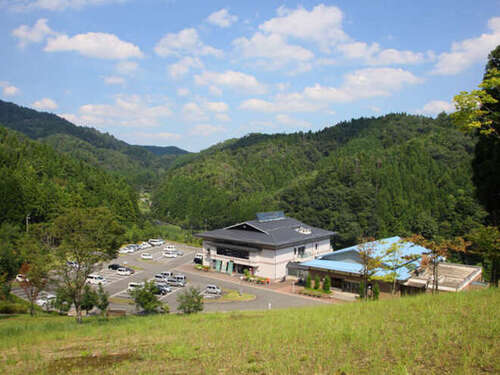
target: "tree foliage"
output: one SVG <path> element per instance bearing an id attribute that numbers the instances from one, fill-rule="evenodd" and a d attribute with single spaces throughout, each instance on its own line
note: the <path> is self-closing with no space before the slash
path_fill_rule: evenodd
<path id="1" fill-rule="evenodd" d="M 155 293 L 157 287 L 153 281 L 149 282 L 145 282 L 143 287 L 137 288 L 131 292 L 131 294 L 138 310 L 141 309 L 144 313 L 148 314 L 152 313 L 157 312 L 163 307 L 163 303 L 160 301 Z"/>
<path id="2" fill-rule="evenodd" d="M 185 291 L 178 295 L 177 300 L 179 304 L 178 309 L 185 314 L 190 314 L 199 312 L 203 311 L 204 306 L 203 301 L 203 296 L 200 290 L 196 288 L 191 287 Z"/>

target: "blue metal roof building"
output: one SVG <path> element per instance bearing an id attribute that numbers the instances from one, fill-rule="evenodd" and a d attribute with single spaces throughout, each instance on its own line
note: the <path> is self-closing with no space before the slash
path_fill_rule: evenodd
<path id="1" fill-rule="evenodd" d="M 412 257 L 405 264 L 394 270 L 391 269 L 381 268 L 375 272 L 375 277 L 382 277 L 396 272 L 397 276 L 397 280 L 402 281 L 407 280 L 411 276 L 409 268 L 419 266 L 422 255 L 430 252 L 430 250 L 410 242 L 403 241 L 400 237 L 396 236 L 368 243 L 366 245 L 373 249 L 374 256 L 383 257 L 391 246 L 398 244 L 399 248 L 399 255 L 401 259 Z M 300 263 L 300 268 L 345 273 L 357 276 L 361 275 L 363 267 L 359 255 L 359 245 L 357 245 L 326 254 L 317 259 Z M 390 265 L 390 259 L 381 259 L 386 266 Z"/>

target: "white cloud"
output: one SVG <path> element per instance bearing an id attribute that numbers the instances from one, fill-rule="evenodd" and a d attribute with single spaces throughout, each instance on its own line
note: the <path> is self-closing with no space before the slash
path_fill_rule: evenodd
<path id="1" fill-rule="evenodd" d="M 115 34 L 90 32 L 83 34 L 78 34 L 72 37 L 65 35 L 60 35 L 54 38 L 49 38 L 46 46 L 44 50 L 48 52 L 71 51 L 77 52 L 84 56 L 89 57 L 105 59 L 117 59 L 122 60 L 130 58 L 140 58 L 144 55 L 137 46 L 131 43 L 120 40 Z"/>
<path id="2" fill-rule="evenodd" d="M 314 56 L 312 52 L 300 46 L 288 44 L 282 35 L 276 34 L 272 34 L 266 35 L 257 31 L 250 40 L 244 37 L 234 40 L 233 44 L 242 57 L 247 58 L 262 58 L 271 60 L 271 65 L 267 62 L 260 62 L 260 64 L 272 69 L 276 69 L 292 61 L 302 62 L 311 60 Z"/>
<path id="3" fill-rule="evenodd" d="M 224 102 L 207 102 L 203 104 L 208 111 L 219 113 L 227 112 L 229 110 L 229 106 Z"/>
<path id="4" fill-rule="evenodd" d="M 106 128 L 119 126 L 128 127 L 157 127 L 161 125 L 164 118 L 169 117 L 172 113 L 169 104 L 166 99 L 159 100 L 156 104 L 152 104 L 149 100 L 146 100 L 137 95 L 132 95 L 128 96 L 122 95 L 117 95 L 112 104 L 88 104 L 80 106 L 78 116 L 69 114 L 78 125 L 95 126 Z"/>
<path id="5" fill-rule="evenodd" d="M 2 95 L 6 97 L 10 96 L 14 96 L 19 94 L 20 93 L 20 89 L 15 86 L 10 84 L 9 82 L 4 81 L 0 81 L 0 88 L 2 88 Z"/>
<path id="6" fill-rule="evenodd" d="M 18 45 L 22 48 L 31 43 L 39 43 L 45 40 L 46 37 L 52 35 L 58 35 L 47 25 L 48 19 L 38 19 L 35 24 L 31 27 L 26 25 L 22 25 L 15 29 L 10 33 L 19 40 Z"/>
<path id="7" fill-rule="evenodd" d="M 382 65 L 405 64 L 418 64 L 426 61 L 426 55 L 423 53 L 417 53 L 410 51 L 402 51 L 394 49 L 382 49 L 378 43 L 373 43 L 369 45 L 363 42 L 352 42 L 339 45 L 338 49 L 346 58 L 363 60 L 367 65 Z M 429 52 L 427 57 L 430 57 Z"/>
<path id="8" fill-rule="evenodd" d="M 186 121 L 195 122 L 204 121 L 208 120 L 208 117 L 204 110 L 196 103 L 194 102 L 188 102 L 183 106 L 182 111 L 183 116 Z"/>
<path id="9" fill-rule="evenodd" d="M 278 17 L 273 18 L 260 25 L 259 29 L 270 34 L 279 34 L 283 36 L 312 41 L 318 44 L 323 51 L 328 51 L 330 47 L 338 43 L 349 40 L 349 38 L 342 29 L 342 23 L 343 15 L 341 10 L 334 6 L 326 6 L 323 4 L 319 4 L 309 11 L 301 7 L 292 10 L 282 7 L 278 8 Z"/>
<path id="10" fill-rule="evenodd" d="M 386 68 L 369 68 L 355 71 L 344 76 L 344 81 L 342 85 L 338 87 L 323 86 L 317 83 L 315 85 L 307 87 L 300 93 L 280 94 L 276 95 L 272 101 L 268 101 L 254 98 L 246 100 L 240 104 L 240 108 L 243 109 L 261 112 L 309 112 L 327 108 L 330 103 L 339 103 L 350 102 L 366 98 L 382 96 L 388 96 L 397 91 L 406 85 L 422 83 L 422 80 L 411 73 L 402 69 Z"/>
<path id="11" fill-rule="evenodd" d="M 35 108 L 39 110 L 53 110 L 58 108 L 58 107 L 57 103 L 53 100 L 49 98 L 43 98 L 35 102 L 31 105 Z"/>
<path id="12" fill-rule="evenodd" d="M 285 114 L 278 114 L 276 117 L 276 121 L 282 124 L 292 127 L 307 128 L 309 128 L 313 125 L 309 122 L 304 120 L 298 119 L 293 118 Z"/>
<path id="13" fill-rule="evenodd" d="M 453 75 L 461 72 L 476 62 L 481 62 L 485 63 L 489 52 L 495 48 L 500 44 L 500 17 L 489 18 L 488 26 L 492 33 L 483 34 L 476 38 L 467 39 L 460 42 L 453 42 L 450 52 L 441 53 L 435 66 L 431 73 L 438 75 Z"/>
<path id="14" fill-rule="evenodd" d="M 238 20 L 238 16 L 232 15 L 226 10 L 228 9 L 221 9 L 221 10 L 214 12 L 208 16 L 207 21 L 212 24 L 220 27 L 225 28 L 230 26 Z"/>
<path id="15" fill-rule="evenodd" d="M 121 61 L 116 64 L 115 69 L 118 74 L 125 75 L 132 75 L 138 68 L 138 63 L 133 61 Z"/>
<path id="16" fill-rule="evenodd" d="M 199 75 L 195 75 L 195 82 L 199 85 L 210 85 L 225 86 L 237 90 L 259 94 L 266 93 L 266 87 L 262 84 L 253 76 L 241 72 L 231 71 L 227 71 L 223 73 L 212 72 L 210 71 L 206 71 Z"/>
<path id="17" fill-rule="evenodd" d="M 162 57 L 172 56 L 180 56 L 185 54 L 198 56 L 211 55 L 218 57 L 223 55 L 222 51 L 213 47 L 204 44 L 200 39 L 197 31 L 193 28 L 186 28 L 177 33 L 169 33 L 163 36 L 161 40 L 156 45 L 154 49 L 157 54 Z"/>
<path id="18" fill-rule="evenodd" d="M 183 76 L 188 73 L 191 68 L 197 68 L 199 69 L 204 67 L 200 59 L 196 57 L 188 57 L 183 58 L 176 63 L 172 64 L 168 66 L 168 71 L 170 76 L 175 79 L 181 78 Z"/>
<path id="19" fill-rule="evenodd" d="M 186 96 L 190 94 L 190 90 L 187 88 L 178 88 L 177 91 L 177 95 L 180 96 Z"/>
<path id="20" fill-rule="evenodd" d="M 209 91 L 212 95 L 217 96 L 222 96 L 223 92 L 221 89 L 214 85 L 212 85 L 209 87 Z"/>
<path id="21" fill-rule="evenodd" d="M 112 3 L 122 3 L 127 0 L 11 0 L 9 5 L 11 9 L 18 11 L 42 10 L 55 11 L 62 11 L 66 9 L 81 9 L 87 6 L 98 5 L 102 5 Z"/>
<path id="22" fill-rule="evenodd" d="M 230 122 L 231 120 L 230 116 L 225 113 L 217 113 L 215 116 L 215 117 L 218 121 L 225 122 Z"/>
<path id="23" fill-rule="evenodd" d="M 79 121 L 79 119 L 77 115 L 69 113 L 59 113 L 61 114 L 56 114 L 60 117 L 65 119 L 70 122 L 74 124 L 77 124 Z"/>
<path id="24" fill-rule="evenodd" d="M 224 127 L 207 124 L 199 124 L 201 125 L 197 125 L 190 130 L 189 134 L 195 136 L 209 136 L 216 133 L 220 132 L 224 132 L 226 130 Z"/>
<path id="25" fill-rule="evenodd" d="M 434 100 L 427 103 L 420 109 L 416 111 L 416 113 L 434 116 L 440 114 L 438 113 L 445 112 L 450 113 L 454 111 L 455 111 L 455 107 L 452 103 L 445 101 L 438 100 Z"/>
<path id="26" fill-rule="evenodd" d="M 109 85 L 121 85 L 125 84 L 125 80 L 123 77 L 115 76 L 106 76 L 108 77 L 104 77 L 104 82 Z"/>

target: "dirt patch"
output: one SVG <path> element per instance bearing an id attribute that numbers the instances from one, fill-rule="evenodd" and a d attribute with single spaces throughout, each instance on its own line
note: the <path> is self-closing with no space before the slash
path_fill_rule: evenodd
<path id="1" fill-rule="evenodd" d="M 66 357 L 57 359 L 53 361 L 48 365 L 47 372 L 50 374 L 58 374 L 70 372 L 72 370 L 77 369 L 79 370 L 99 368 L 101 369 L 111 367 L 118 363 L 126 361 L 139 361 L 142 359 L 135 353 L 128 353 L 118 353 L 102 355 L 87 355 L 75 357 Z"/>

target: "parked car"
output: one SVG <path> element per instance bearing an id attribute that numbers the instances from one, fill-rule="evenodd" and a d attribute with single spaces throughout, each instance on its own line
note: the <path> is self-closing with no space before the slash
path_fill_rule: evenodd
<path id="1" fill-rule="evenodd" d="M 74 261 L 67 261 L 67 265 L 70 267 L 74 268 L 78 268 L 78 263 Z"/>
<path id="2" fill-rule="evenodd" d="M 139 246 L 139 250 L 144 250 L 152 247 L 149 243 L 145 242 L 142 242 Z"/>
<path id="3" fill-rule="evenodd" d="M 132 253 L 134 252 L 134 249 L 129 246 L 124 246 L 126 247 L 122 247 L 119 251 L 119 253 L 123 254 Z"/>
<path id="4" fill-rule="evenodd" d="M 155 246 L 160 246 L 164 244 L 164 241 L 161 239 L 151 239 L 148 241 L 150 245 Z"/>
<path id="5" fill-rule="evenodd" d="M 177 256 L 177 252 L 174 250 L 168 250 L 163 252 L 163 256 L 167 258 L 176 258 Z"/>
<path id="6" fill-rule="evenodd" d="M 143 283 L 145 282 L 130 282 L 128 285 L 127 291 L 130 292 L 131 292 L 139 288 L 143 288 L 145 284 Z"/>
<path id="7" fill-rule="evenodd" d="M 218 295 L 222 294 L 222 290 L 217 286 L 212 284 L 208 284 L 205 289 L 205 293 L 210 294 L 214 294 Z"/>
<path id="8" fill-rule="evenodd" d="M 152 254 L 150 253 L 142 253 L 141 256 L 142 259 L 150 260 L 153 259 Z"/>
<path id="9" fill-rule="evenodd" d="M 106 283 L 106 279 L 101 275 L 95 274 L 91 274 L 87 276 L 86 282 L 93 285 L 101 285 Z"/>
<path id="10" fill-rule="evenodd" d="M 203 254 L 199 253 L 195 254 L 193 262 L 197 264 L 202 264 L 203 262 Z"/>
<path id="11" fill-rule="evenodd" d="M 167 277 L 165 277 L 161 274 L 156 274 L 154 277 L 155 282 L 165 282 L 167 279 Z"/>
<path id="12" fill-rule="evenodd" d="M 39 296 L 35 302 L 38 306 L 40 306 L 45 309 L 47 309 L 54 300 L 55 302 L 56 297 L 55 295 L 50 293 L 42 292 Z"/>
<path id="13" fill-rule="evenodd" d="M 159 295 L 165 295 L 172 291 L 170 287 L 166 286 L 155 284 L 155 289 L 154 287 L 153 293 Z"/>
<path id="14" fill-rule="evenodd" d="M 167 285 L 179 287 L 184 287 L 186 282 L 175 279 L 177 278 L 171 277 L 169 278 L 167 278 L 166 282 L 169 284 Z"/>
<path id="15" fill-rule="evenodd" d="M 186 277 L 184 274 L 176 274 L 172 277 L 179 281 L 181 281 L 185 284 L 187 282 Z"/>
<path id="16" fill-rule="evenodd" d="M 121 267 L 117 269 L 117 274 L 121 276 L 129 276 L 133 273 L 131 269 L 129 269 L 131 268 Z"/>
<path id="17" fill-rule="evenodd" d="M 177 257 L 178 256 L 183 256 L 184 254 L 184 252 L 180 250 L 176 250 Z"/>
<path id="18" fill-rule="evenodd" d="M 24 274 L 18 274 L 16 277 L 16 281 L 20 283 L 22 282 L 29 281 Z"/>
<path id="19" fill-rule="evenodd" d="M 111 270 L 117 270 L 122 267 L 121 265 L 117 264 L 110 264 L 109 266 L 108 264 L 108 269 Z"/>
<path id="20" fill-rule="evenodd" d="M 171 244 L 167 244 L 165 247 L 165 250 L 170 251 L 175 251 L 176 249 L 175 245 Z"/>
<path id="21" fill-rule="evenodd" d="M 173 273 L 169 271 L 163 271 L 165 272 L 160 272 L 161 275 L 166 279 L 173 276 Z"/>

